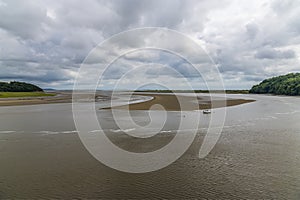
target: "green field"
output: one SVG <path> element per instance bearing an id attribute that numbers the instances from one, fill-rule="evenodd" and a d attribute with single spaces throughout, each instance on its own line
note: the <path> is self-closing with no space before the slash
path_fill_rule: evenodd
<path id="1" fill-rule="evenodd" d="M 36 97 L 51 96 L 55 96 L 55 94 L 46 93 L 42 92 L 0 92 L 0 98 L 6 98 L 23 97 Z"/>

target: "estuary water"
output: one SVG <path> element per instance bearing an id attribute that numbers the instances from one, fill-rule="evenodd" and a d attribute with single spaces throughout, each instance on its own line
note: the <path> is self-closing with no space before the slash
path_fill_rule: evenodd
<path id="1" fill-rule="evenodd" d="M 198 156 L 200 147 L 207 130 L 207 124 L 210 116 L 202 114 L 201 118 L 202 122 L 193 143 L 183 156 L 169 166 L 157 171 L 139 174 L 134 174 L 117 171 L 104 165 L 89 154 L 80 140 L 74 124 L 71 104 L 54 104 L 23 106 L 0 107 L 0 199 L 18 198 L 23 199 L 80 198 L 103 199 L 139 199 L 143 198 L 176 199 L 214 198 L 221 199 L 300 199 L 300 98 L 259 95 L 227 95 L 231 98 L 255 99 L 256 102 L 226 108 L 226 121 L 220 138 L 210 154 L 201 160 Z M 153 138 L 138 139 L 127 136 L 134 129 L 120 129 L 113 121 L 110 111 L 106 110 L 97 110 L 97 116 L 102 121 L 111 140 L 120 147 L 126 150 L 136 152 L 147 152 L 160 148 L 173 138 L 180 119 L 178 112 L 168 112 L 168 121 L 163 130 Z M 134 111 L 130 114 L 137 124 L 147 124 L 148 116 L 147 111 Z M 106 107 L 109 103 L 104 100 L 96 104 L 97 108 Z M 133 100 L 137 102 L 148 100 L 145 96 Z M 159 111 L 154 111 L 154 116 L 160 118 Z M 220 112 L 219 108 L 211 112 Z M 122 103 L 122 98 L 115 100 Z"/>

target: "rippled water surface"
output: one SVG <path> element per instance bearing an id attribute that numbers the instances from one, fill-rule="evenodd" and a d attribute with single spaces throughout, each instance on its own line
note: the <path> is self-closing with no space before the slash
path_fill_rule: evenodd
<path id="1" fill-rule="evenodd" d="M 142 174 L 132 174 L 120 172 L 105 166 L 93 158 L 82 145 L 75 128 L 73 120 L 71 104 L 53 104 L 28 106 L 0 107 L 0 199 L 11 198 L 33 199 L 42 198 L 99 198 L 103 199 L 150 198 L 188 198 L 259 199 L 265 198 L 272 199 L 300 199 L 300 98 L 294 97 L 281 97 L 254 95 L 228 95 L 234 98 L 249 98 L 257 100 L 256 102 L 227 108 L 227 118 L 222 134 L 217 144 L 209 155 L 203 159 L 198 158 L 199 150 L 206 132 L 209 115 L 201 115 L 201 125 L 193 144 L 181 158 L 169 166 L 158 171 Z M 135 130 L 129 128 L 121 130 L 114 124 L 109 111 L 100 109 L 97 113 L 112 141 L 124 149 L 131 151 L 142 152 L 160 148 L 171 140 L 180 120 L 180 114 L 176 112 L 169 112 L 168 121 L 161 133 L 152 138 L 143 139 L 133 139 L 125 134 Z M 137 124 L 147 123 L 149 115 L 144 111 L 135 111 L 130 113 Z M 99 108 L 107 104 L 107 101 L 96 104 Z M 157 110 L 156 117 L 161 117 Z M 217 108 L 214 112 L 220 112 Z"/>

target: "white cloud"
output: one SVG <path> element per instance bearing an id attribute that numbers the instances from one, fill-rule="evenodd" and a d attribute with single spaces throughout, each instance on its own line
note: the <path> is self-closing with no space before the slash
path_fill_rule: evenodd
<path id="1" fill-rule="evenodd" d="M 57 88 L 72 88 L 74 76 L 81 63 L 88 54 L 96 45 L 114 34 L 133 28 L 155 26 L 171 28 L 186 34 L 194 39 L 206 49 L 219 67 L 228 88 L 236 88 L 238 81 L 241 88 L 249 88 L 253 84 L 267 77 L 295 71 L 299 71 L 300 35 L 300 1 L 286 0 L 260 0 L 250 1 L 228 0 L 219 1 L 213 0 L 205 0 L 201 1 L 193 0 L 182 1 L 178 0 L 153 1 L 139 0 L 89 0 L 85 1 L 75 0 L 58 1 L 44 0 L 32 1 L 0 0 L 0 79 L 5 80 L 14 79 L 34 82 L 46 87 L 51 85 Z M 142 43 L 153 44 L 160 41 L 154 41 L 141 36 L 118 42 L 109 52 L 107 59 L 117 53 L 123 48 L 131 47 Z M 117 77 L 117 71 L 126 71 L 126 67 L 135 63 L 141 64 L 150 58 L 154 60 L 163 59 L 159 54 L 137 54 L 132 57 L 128 55 L 124 61 L 124 66 L 117 67 L 113 78 Z M 165 57 L 165 61 L 172 67 L 176 68 L 172 60 Z M 176 38 L 174 42 L 163 44 L 167 47 L 176 47 Z M 169 79 L 174 85 L 179 87 L 170 74 Z M 189 47 L 180 50 L 186 52 L 190 51 Z M 99 62 L 96 57 L 91 63 Z M 199 64 L 203 60 L 199 54 Z M 176 67 L 184 72 L 185 68 Z M 164 76 L 164 81 L 169 80 Z"/>

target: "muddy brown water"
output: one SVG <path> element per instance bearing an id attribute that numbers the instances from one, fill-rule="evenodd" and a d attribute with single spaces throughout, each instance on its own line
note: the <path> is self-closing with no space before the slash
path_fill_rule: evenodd
<path id="1" fill-rule="evenodd" d="M 181 158 L 167 167 L 157 171 L 141 174 L 133 174 L 116 171 L 104 165 L 92 157 L 81 143 L 74 125 L 71 104 L 55 104 L 7 107 L 0 107 L 0 199 L 83 199 L 143 199 L 147 198 L 160 199 L 197 199 L 201 198 L 212 199 L 300 199 L 300 98 L 294 97 L 280 97 L 256 95 L 231 95 L 232 98 L 253 98 L 255 102 L 227 108 L 227 118 L 222 134 L 217 144 L 209 155 L 203 159 L 197 158 L 206 130 L 205 122 L 199 130 L 193 144 Z M 128 137 L 111 124 L 110 132 L 112 141 L 124 149 L 135 151 L 146 151 L 151 149 L 152 145 L 159 148 L 172 139 L 172 132 L 158 135 L 144 143 L 139 140 Z M 132 114 L 142 123 L 144 115 L 143 111 L 136 111 Z M 99 117 L 110 118 L 109 112 L 98 110 Z M 207 121 L 209 116 L 203 115 L 203 121 Z M 171 123 L 170 130 L 174 128 Z"/>

